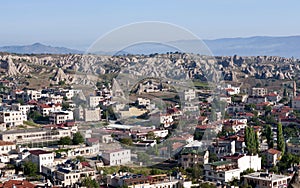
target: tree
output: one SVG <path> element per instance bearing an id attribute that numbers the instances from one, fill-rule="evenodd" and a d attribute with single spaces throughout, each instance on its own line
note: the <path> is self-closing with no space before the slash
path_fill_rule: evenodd
<path id="1" fill-rule="evenodd" d="M 72 143 L 72 139 L 68 136 L 64 137 L 61 137 L 59 141 L 59 144 L 62 145 L 71 145 Z"/>
<path id="2" fill-rule="evenodd" d="M 76 132 L 73 136 L 72 142 L 74 145 L 78 145 L 82 143 L 84 143 L 84 141 L 85 141 L 83 136 L 82 136 L 80 132 Z"/>
<path id="3" fill-rule="evenodd" d="M 250 155 L 251 154 L 257 154 L 258 152 L 259 143 L 257 134 L 255 133 L 253 128 L 251 127 L 246 127 L 245 134 L 245 140 L 246 148 Z"/>
<path id="4" fill-rule="evenodd" d="M 35 176 L 36 176 L 38 171 L 38 167 L 37 164 L 34 163 L 30 161 L 26 161 L 23 165 L 24 170 L 24 174 L 30 176 L 30 177 Z"/>
<path id="5" fill-rule="evenodd" d="M 138 152 L 140 153 L 137 153 L 137 157 L 139 162 L 141 162 L 145 164 L 149 164 L 150 160 L 150 158 L 148 154 L 142 152 Z"/>
<path id="6" fill-rule="evenodd" d="M 209 162 L 212 163 L 210 162 L 214 162 L 218 161 L 218 158 L 216 154 L 211 152 L 209 154 Z"/>
<path id="7" fill-rule="evenodd" d="M 130 146 L 134 143 L 133 142 L 131 138 L 123 138 L 119 140 L 120 142 L 120 143 Z"/>
<path id="8" fill-rule="evenodd" d="M 277 149 L 283 153 L 284 153 L 285 149 L 285 143 L 282 129 L 282 125 L 283 124 L 279 123 L 277 125 Z"/>
<path id="9" fill-rule="evenodd" d="M 267 125 L 266 128 L 266 135 L 267 143 L 269 148 L 273 148 L 274 147 L 273 134 L 272 127 L 269 125 Z"/>
<path id="10" fill-rule="evenodd" d="M 91 177 L 87 177 L 83 179 L 81 184 L 82 184 L 83 187 L 92 188 L 99 188 L 99 185 L 95 179 L 91 179 Z"/>

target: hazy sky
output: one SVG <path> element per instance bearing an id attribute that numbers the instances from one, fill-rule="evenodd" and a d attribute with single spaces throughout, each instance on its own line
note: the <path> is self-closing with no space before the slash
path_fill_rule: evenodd
<path id="1" fill-rule="evenodd" d="M 262 36 L 279 36 L 300 35 L 300 1 L 264 0 L 104 0 L 88 0 L 84 1 L 68 0 L 50 0 L 46 1 L 36 0 L 4 0 L 0 2 L 0 46 L 11 45 L 31 44 L 37 42 L 58 46 L 63 46 L 77 48 L 81 49 L 88 46 L 101 36 L 113 29 L 123 25 L 135 22 L 150 21 L 158 21 L 169 22 L 184 27 L 203 39 L 209 39 L 233 37 Z"/>

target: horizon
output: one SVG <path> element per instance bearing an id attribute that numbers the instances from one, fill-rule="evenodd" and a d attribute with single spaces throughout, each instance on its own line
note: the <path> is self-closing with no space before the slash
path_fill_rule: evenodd
<path id="1" fill-rule="evenodd" d="M 22 44 L 17 44 L 5 45 L 1 46 L 0 44 L 0 48 L 9 47 L 15 47 L 32 46 L 38 44 L 50 47 L 59 48 L 66 48 L 68 49 L 81 51 L 83 52 L 87 50 L 89 46 L 87 46 L 83 49 L 81 49 L 65 46 L 53 45 L 46 43 L 38 41 L 36 41 L 32 43 Z M 300 35 L 294 35 L 270 36 L 257 35 L 255 36 L 251 36 L 239 37 L 241 36 L 233 37 L 218 38 L 212 39 L 200 39 L 205 42 L 206 41 L 215 41 L 219 40 L 234 39 L 247 39 L 263 37 L 270 38 L 283 38 L 296 37 L 300 37 Z M 190 39 L 186 39 L 188 40 L 184 40 L 168 41 L 170 42 L 187 41 L 193 41 Z M 107 52 L 109 52 L 108 50 Z"/>
<path id="2" fill-rule="evenodd" d="M 14 0 L 1 3 L 4 8 L 0 13 L 0 17 L 6 18 L 2 20 L 3 29 L 0 32 L 0 46 L 4 46 L 32 44 L 38 42 L 54 46 L 62 46 L 77 49 L 83 49 L 91 44 L 100 37 L 117 28 L 128 24 L 146 21 L 159 21 L 173 24 L 187 29 L 202 39 L 210 40 L 214 39 L 259 36 L 291 36 L 300 35 L 300 27 L 297 25 L 300 14 L 297 8 L 300 3 L 294 0 L 289 3 L 286 3 L 278 0 L 274 1 L 249 1 L 229 0 L 225 1 L 209 0 L 197 1 L 193 0 L 186 2 L 175 0 L 167 0 L 159 3 L 151 1 L 144 1 L 142 2 L 135 0 L 128 2 L 117 1 L 111 2 L 94 0 L 89 2 L 73 1 L 55 1 L 42 2 L 31 0 L 25 2 L 18 0 Z"/>

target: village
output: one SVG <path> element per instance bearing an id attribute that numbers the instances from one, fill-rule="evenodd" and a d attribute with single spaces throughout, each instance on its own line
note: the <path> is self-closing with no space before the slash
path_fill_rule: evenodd
<path id="1" fill-rule="evenodd" d="M 100 187 L 222 187 L 226 186 L 249 187 L 256 185 L 263 187 L 287 187 L 298 175 L 298 166 L 300 162 L 299 151 L 300 98 L 297 94 L 297 85 L 295 81 L 291 82 L 279 91 L 270 91 L 267 87 L 257 86 L 245 89 L 239 82 L 229 82 L 217 88 L 220 94 L 214 99 L 205 83 L 198 87 L 190 88 L 180 93 L 174 93 L 172 89 L 165 84 L 151 80 L 139 84 L 138 90 L 131 98 L 131 104 L 119 104 L 114 101 L 114 87 L 116 80 L 111 83 L 99 85 L 95 91 L 87 96 L 83 95 L 81 90 L 63 83 L 41 89 L 18 88 L 17 82 L 9 80 L 1 80 L 0 140 L 0 167 L 1 171 L 0 186 L 9 185 L 26 184 L 26 187 Z M 167 96 L 158 101 L 153 100 L 154 96 Z"/>

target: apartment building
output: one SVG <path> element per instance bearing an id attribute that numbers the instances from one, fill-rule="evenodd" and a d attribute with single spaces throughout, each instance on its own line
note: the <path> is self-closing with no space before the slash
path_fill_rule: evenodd
<path id="1" fill-rule="evenodd" d="M 22 122 L 27 120 L 27 114 L 25 114 L 21 111 L 17 111 L 3 110 L 4 111 L 0 111 L 0 123 L 3 123 L 7 126 L 5 127 L 9 127 L 21 125 L 24 123 Z"/>
<path id="2" fill-rule="evenodd" d="M 9 142 L 14 142 L 17 144 L 24 144 L 37 143 L 46 142 L 57 141 L 62 137 L 68 136 L 71 137 L 73 132 L 74 134 L 78 130 L 76 126 L 75 126 L 71 127 L 65 128 L 57 128 L 53 129 L 49 128 L 39 128 L 27 129 L 21 130 L 23 129 L 17 130 L 10 130 L 3 132 L 0 133 L 0 136 L 1 140 Z"/>
<path id="3" fill-rule="evenodd" d="M 117 149 L 119 150 L 104 151 L 102 154 L 103 161 L 105 165 L 115 166 L 116 165 L 123 165 L 128 163 L 131 162 L 131 151 L 128 149 Z"/>
<path id="4" fill-rule="evenodd" d="M 61 111 L 59 112 L 50 112 L 49 116 L 50 116 L 49 120 L 51 120 L 49 121 L 55 124 L 60 124 L 65 123 L 65 122 L 74 120 L 73 113 L 72 111 Z"/>
<path id="5" fill-rule="evenodd" d="M 238 167 L 241 171 L 242 172 L 248 169 L 252 169 L 256 171 L 262 170 L 261 169 L 261 157 L 260 157 L 257 155 L 252 155 L 254 156 L 249 155 L 239 154 L 237 152 L 237 154 L 225 156 L 224 155 L 223 159 L 227 160 L 225 161 L 234 162 L 238 164 Z"/>
<path id="6" fill-rule="evenodd" d="M 204 164 L 204 178 L 206 181 L 210 181 L 219 183 L 224 184 L 225 182 L 229 182 L 233 180 L 234 179 L 240 179 L 240 175 L 241 171 L 238 167 L 238 164 L 236 163 L 231 162 L 227 161 L 219 161 L 212 163 Z"/>
<path id="7" fill-rule="evenodd" d="M 0 140 L 0 155 L 7 154 L 9 154 L 11 151 L 16 150 L 16 144 L 12 142 L 9 142 Z"/>
<path id="8" fill-rule="evenodd" d="M 94 108 L 98 106 L 103 99 L 103 97 L 101 96 L 89 96 L 89 107 Z"/>
<path id="9" fill-rule="evenodd" d="M 291 176 L 281 175 L 258 172 L 256 172 L 254 173 L 248 174 L 243 176 L 244 182 L 242 183 L 247 184 L 253 186 L 251 187 L 268 188 L 287 188 L 289 183 L 291 179 Z"/>
<path id="10" fill-rule="evenodd" d="M 41 150 L 30 150 L 29 152 L 30 154 L 28 158 L 28 160 L 38 165 L 39 172 L 42 172 L 42 166 L 52 166 L 54 162 L 54 153 L 52 152 Z"/>
<path id="11" fill-rule="evenodd" d="M 267 95 L 267 89 L 265 88 L 257 88 L 256 87 L 252 88 L 252 90 L 251 95 L 256 96 L 263 96 Z"/>

